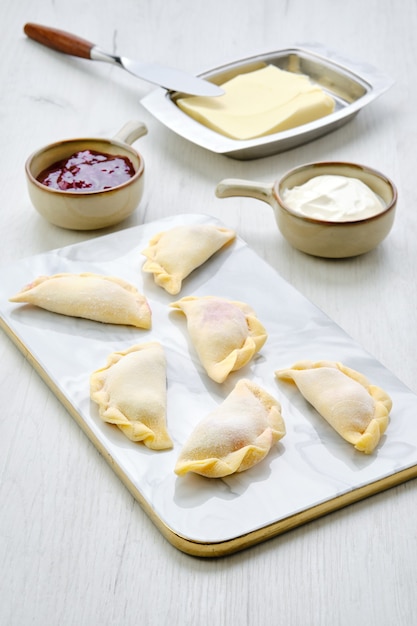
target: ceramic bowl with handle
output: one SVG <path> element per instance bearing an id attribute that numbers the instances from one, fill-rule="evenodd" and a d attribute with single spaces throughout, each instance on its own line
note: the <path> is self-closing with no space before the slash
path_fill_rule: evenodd
<path id="1" fill-rule="evenodd" d="M 64 228 L 78 230 L 93 230 L 111 226 L 120 222 L 133 213 L 142 198 L 144 187 L 144 158 L 130 145 L 136 140 L 147 133 L 147 128 L 142 122 L 130 121 L 111 139 L 99 138 L 89 138 L 69 139 L 50 144 L 34 152 L 26 161 L 25 170 L 29 196 L 34 207 L 42 216 L 54 225 Z M 36 178 L 50 166 L 82 150 L 88 150 L 106 154 L 127 157 L 133 166 L 134 174 L 126 181 L 116 186 L 106 189 L 91 191 L 86 190 L 78 191 L 55 189 L 39 182 Z"/>
<path id="2" fill-rule="evenodd" d="M 281 179 L 271 183 L 265 183 L 247 180 L 233 179 L 222 180 L 217 186 L 216 195 L 220 198 L 235 196 L 252 197 L 267 203 L 273 208 L 277 224 L 282 234 L 293 247 L 310 255 L 327 258 L 344 258 L 360 255 L 373 249 L 386 238 L 393 225 L 397 201 L 397 189 L 390 179 L 372 168 L 350 162 L 317 162 L 299 166 L 286 173 Z M 382 201 L 383 209 L 370 217 L 345 221 L 334 221 L 327 219 L 318 219 L 302 215 L 289 207 L 284 200 L 285 190 L 300 186 L 318 175 L 335 175 L 359 179 L 373 191 Z"/>

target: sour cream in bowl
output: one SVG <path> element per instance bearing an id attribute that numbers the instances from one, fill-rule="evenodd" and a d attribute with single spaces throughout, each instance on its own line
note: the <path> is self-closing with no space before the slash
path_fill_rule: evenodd
<path id="1" fill-rule="evenodd" d="M 317 162 L 299 166 L 288 172 L 281 178 L 273 183 L 263 183 L 233 179 L 225 179 L 218 184 L 216 191 L 217 197 L 240 196 L 250 196 L 270 204 L 273 209 L 278 227 L 282 234 L 293 247 L 310 255 L 327 258 L 343 258 L 357 256 L 370 251 L 382 242 L 390 232 L 394 221 L 397 199 L 397 190 L 393 182 L 383 174 L 369 167 L 349 162 Z"/>
<path id="2" fill-rule="evenodd" d="M 306 217 L 323 220 L 338 221 L 344 222 L 363 219 L 376 215 L 385 209 L 385 205 L 382 199 L 366 184 L 356 177 L 332 174 L 324 174 L 313 177 L 303 184 L 290 188 L 284 188 L 282 196 L 283 200 L 287 206 L 297 213 Z"/>

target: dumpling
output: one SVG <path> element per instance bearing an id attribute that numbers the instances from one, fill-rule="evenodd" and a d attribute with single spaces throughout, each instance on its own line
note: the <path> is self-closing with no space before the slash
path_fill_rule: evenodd
<path id="1" fill-rule="evenodd" d="M 388 394 L 378 387 L 369 383 L 366 377 L 360 373 L 337 362 L 323 361 L 316 362 L 306 361 L 297 362 L 291 369 L 276 370 L 275 374 L 278 379 L 293 381 L 305 398 L 338 433 L 358 450 L 367 454 L 371 454 L 379 442 L 389 423 L 389 414 L 392 407 L 392 401 Z"/>
<path id="2" fill-rule="evenodd" d="M 61 273 L 50 276 L 40 276 L 14 296 L 9 299 L 9 302 L 28 303 L 50 311 L 68 316 L 84 318 L 105 323 L 129 325 L 145 329 L 151 328 L 151 310 L 145 297 L 131 284 L 117 277 L 99 275 L 91 273 L 72 274 L 68 273 Z"/>
<path id="3" fill-rule="evenodd" d="M 103 421 L 117 425 L 128 438 L 135 442 L 141 441 L 150 449 L 159 450 L 171 448 L 173 444 L 167 430 L 166 421 L 166 405 L 167 401 L 166 380 L 166 359 L 162 345 L 156 341 L 135 345 L 124 351 L 116 352 L 109 355 L 106 366 L 94 372 L 90 378 L 90 398 L 99 405 L 99 414 Z"/>
<path id="4" fill-rule="evenodd" d="M 281 413 L 281 407 L 278 401 L 255 383 L 242 378 L 223 402 L 214 410 L 199 422 L 185 443 L 176 463 L 175 470 L 176 474 L 181 475 L 192 472 L 208 477 L 217 478 L 246 470 L 258 463 L 267 455 L 273 445 L 285 435 L 285 426 Z"/>
<path id="5" fill-rule="evenodd" d="M 201 297 L 189 296 L 171 304 L 173 308 L 181 311 L 186 315 L 188 331 L 199 358 L 209 377 L 216 382 L 222 383 L 232 371 L 238 370 L 245 366 L 262 347 L 267 339 L 267 332 L 250 306 L 244 303 L 213 296 L 205 296 Z"/>
<path id="6" fill-rule="evenodd" d="M 235 238 L 235 231 L 211 224 L 195 224 L 178 226 L 166 231 L 158 233 L 151 239 L 147 248 L 142 251 L 143 255 L 147 257 L 142 269 L 146 272 L 154 274 L 154 280 L 156 284 L 162 287 L 171 295 L 175 295 L 180 292 L 183 279 L 189 275 L 192 271 L 203 264 L 217 251 Z"/>

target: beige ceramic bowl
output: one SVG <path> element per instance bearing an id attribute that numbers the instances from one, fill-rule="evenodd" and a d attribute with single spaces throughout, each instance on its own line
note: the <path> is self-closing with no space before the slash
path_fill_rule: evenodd
<path id="1" fill-rule="evenodd" d="M 25 167 L 29 195 L 33 205 L 39 213 L 51 223 L 64 228 L 78 230 L 94 230 L 114 225 L 131 215 L 138 205 L 143 194 L 144 184 L 144 159 L 130 144 L 147 132 L 146 126 L 142 122 L 130 121 L 111 139 L 92 138 L 70 139 L 51 144 L 35 152 L 27 159 Z M 54 163 L 68 157 L 74 153 L 85 149 L 128 157 L 133 164 L 136 173 L 128 181 L 116 187 L 99 191 L 76 192 L 56 190 L 40 183 L 35 179 L 43 170 Z"/>
<path id="2" fill-rule="evenodd" d="M 377 246 L 389 233 L 393 224 L 397 200 L 397 190 L 393 183 L 380 172 L 362 165 L 345 162 L 319 162 L 302 165 L 288 172 L 279 180 L 272 183 L 264 183 L 235 179 L 226 179 L 220 182 L 216 189 L 216 195 L 221 198 L 236 196 L 252 197 L 265 202 L 272 206 L 278 227 L 283 235 L 294 248 L 311 255 L 328 258 L 343 258 L 355 256 L 368 252 Z M 303 184 L 313 177 L 327 174 L 340 175 L 359 179 L 374 191 L 383 201 L 385 209 L 374 216 L 354 221 L 340 222 L 309 218 L 298 214 L 287 206 L 282 198 L 284 190 Z"/>

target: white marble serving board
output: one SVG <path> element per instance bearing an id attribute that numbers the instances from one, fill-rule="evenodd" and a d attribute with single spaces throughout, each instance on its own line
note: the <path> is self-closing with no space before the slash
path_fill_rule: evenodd
<path id="1" fill-rule="evenodd" d="M 417 474 L 417 397 L 391 373 L 358 345 L 338 326 L 283 279 L 239 238 L 186 279 L 179 296 L 171 296 L 154 284 L 152 277 L 140 271 L 145 258 L 140 254 L 154 234 L 179 224 L 217 222 L 214 218 L 202 215 L 179 215 L 24 259 L 0 270 L 0 313 L 1 325 L 56 393 L 171 543 L 186 552 L 208 556 L 228 553 L 261 540 Z M 248 471 L 222 479 L 208 479 L 197 475 L 175 476 L 174 466 L 182 445 L 196 423 L 223 400 L 241 377 L 253 379 L 279 400 L 288 433 L 261 463 Z M 156 452 L 128 440 L 118 429 L 100 421 L 97 406 L 89 399 L 89 379 L 91 372 L 104 365 L 109 353 L 151 339 L 163 343 L 167 358 L 168 401 L 167 420 L 174 447 L 171 451 Z M 370 381 L 386 390 L 393 399 L 390 425 L 374 454 L 365 456 L 339 437 L 299 394 L 293 385 L 275 380 L 274 370 L 288 366 L 301 359 L 340 361 L 366 375 Z M 34 307 L 9 303 L 8 298 L 39 275 L 85 271 L 122 277 L 135 285 L 148 298 L 153 314 L 152 330 L 147 331 L 130 327 L 106 325 L 91 321 L 60 316 Z M 266 344 L 250 364 L 220 385 L 207 378 L 187 337 L 185 317 L 169 308 L 169 303 L 187 295 L 214 295 L 246 302 L 252 306 L 269 334 Z"/>

